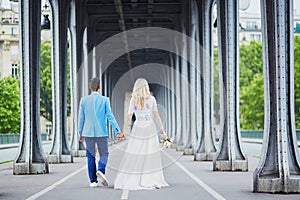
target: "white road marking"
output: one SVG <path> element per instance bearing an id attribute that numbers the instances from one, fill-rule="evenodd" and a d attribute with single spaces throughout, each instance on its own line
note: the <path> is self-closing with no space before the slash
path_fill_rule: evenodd
<path id="1" fill-rule="evenodd" d="M 121 200 L 127 200 L 128 199 L 129 191 L 130 190 L 123 190 L 121 197 Z"/>
<path id="2" fill-rule="evenodd" d="M 170 159 L 180 168 L 196 182 L 204 189 L 214 197 L 218 200 L 225 200 L 225 198 L 214 190 L 195 175 L 181 164 L 178 162 L 167 153 L 163 151 L 162 152 Z"/>
<path id="3" fill-rule="evenodd" d="M 79 169 L 71 174 L 49 186 L 41 191 L 27 198 L 26 200 L 34 200 L 43 195 L 52 190 L 59 185 L 66 181 L 70 178 L 74 176 L 83 170 L 87 168 L 86 164 L 85 166 Z M 111 153 L 117 149 L 117 147 L 124 145 L 122 142 L 112 146 L 113 147 L 111 151 L 109 152 Z M 97 162 L 98 162 L 99 159 L 96 158 Z M 128 197 L 128 191 L 127 193 L 127 197 L 126 200 Z"/>
<path id="4" fill-rule="evenodd" d="M 34 200 L 48 192 L 52 190 L 59 185 L 66 181 L 70 178 L 74 176 L 83 170 L 87 168 L 87 166 L 85 166 L 81 168 L 71 174 L 70 174 L 64 178 L 58 181 L 41 191 L 27 198 L 26 200 Z"/>

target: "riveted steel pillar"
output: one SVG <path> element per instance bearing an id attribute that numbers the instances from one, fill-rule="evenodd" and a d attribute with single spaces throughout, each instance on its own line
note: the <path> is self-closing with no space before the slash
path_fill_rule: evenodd
<path id="1" fill-rule="evenodd" d="M 166 121 L 167 133 L 170 133 L 171 131 L 171 122 L 170 105 L 170 89 L 169 91 L 170 87 L 170 75 L 169 71 L 166 71 L 165 89 L 165 104 L 167 113 L 166 116 Z"/>
<path id="2" fill-rule="evenodd" d="M 176 132 L 177 128 L 176 123 L 176 114 L 177 116 L 176 109 L 176 102 L 175 85 L 175 63 L 174 56 L 171 56 L 171 64 L 172 70 L 170 70 L 170 77 L 171 91 L 170 89 L 171 96 L 171 100 L 170 104 L 171 106 L 171 111 L 172 127 L 172 131 L 169 136 L 173 139 L 173 142 L 177 142 L 175 141 L 174 141 L 176 137 Z"/>
<path id="3" fill-rule="evenodd" d="M 203 131 L 199 148 L 196 153 L 194 159 L 197 160 L 212 161 L 215 156 L 217 150 L 214 143 L 214 139 L 212 129 L 213 118 L 212 114 L 213 110 L 212 94 L 212 90 L 213 80 L 212 82 L 213 74 L 213 69 L 212 56 L 213 52 L 212 43 L 212 8 L 213 0 L 205 0 L 201 1 L 198 1 L 199 7 L 201 10 L 199 14 L 200 21 L 199 26 L 201 26 L 202 34 L 200 35 L 203 47 L 203 50 L 200 51 L 201 55 L 201 62 L 203 70 L 203 74 L 201 74 L 203 79 L 202 85 L 203 93 L 202 98 L 203 102 L 202 106 L 203 114 Z"/>
<path id="4" fill-rule="evenodd" d="M 171 70 L 166 70 L 167 79 L 164 81 L 166 81 L 165 90 L 165 95 L 166 97 L 165 101 L 165 105 L 167 110 L 166 121 L 168 129 L 167 132 L 169 136 L 171 136 L 170 134 L 172 131 L 172 126 L 171 109 L 171 76 Z M 170 67 L 171 67 L 172 62 L 170 56 L 166 65 Z"/>
<path id="5" fill-rule="evenodd" d="M 21 127 L 21 133 L 19 151 L 13 165 L 13 174 L 36 174 L 49 173 L 48 161 L 44 155 L 41 143 L 40 128 L 40 55 L 41 11 L 41 2 L 34 0 L 23 0 L 19 2 L 21 35 L 20 39 L 21 49 L 20 63 L 21 67 Z"/>
<path id="6" fill-rule="evenodd" d="M 182 113 L 182 108 L 181 104 L 182 104 L 181 99 L 182 93 L 181 94 L 181 89 L 180 70 L 180 59 L 181 59 L 177 53 L 175 60 L 175 71 L 176 69 L 175 78 L 175 82 L 176 100 L 176 139 L 175 137 L 176 143 L 176 150 L 181 151 L 179 150 L 183 150 L 182 133 L 182 119 L 181 121 Z M 178 49 L 177 47 L 177 51 L 179 51 Z"/>
<path id="7" fill-rule="evenodd" d="M 57 0 L 50 0 L 52 7 L 53 21 L 52 25 L 53 29 L 53 42 L 52 53 L 53 57 L 52 80 L 53 92 L 52 90 L 53 98 L 53 138 L 52 147 L 48 157 L 49 163 L 66 163 L 73 162 L 73 157 L 69 149 L 68 143 L 67 120 L 67 79 L 68 81 L 67 72 L 68 65 L 67 62 L 68 58 L 67 53 L 67 34 L 69 7 L 69 1 Z"/>
<path id="8" fill-rule="evenodd" d="M 254 177 L 253 188 L 255 192 L 286 193 L 300 193 L 300 173 L 299 154 L 297 146 L 297 140 L 295 131 L 294 108 L 294 49 L 293 42 L 294 38 L 293 31 L 293 1 L 279 0 L 263 0 L 261 4 L 262 12 L 264 60 L 265 96 L 265 122 L 264 139 L 262 155 L 260 162 L 254 173 Z"/>
<path id="9" fill-rule="evenodd" d="M 182 114 L 181 118 L 182 122 L 183 138 L 182 136 L 183 141 L 184 155 L 189 155 L 193 154 L 193 150 L 191 140 L 191 123 L 190 114 L 191 110 L 190 105 L 190 84 L 189 86 L 190 65 L 189 60 L 181 59 L 181 89 L 182 93 L 181 98 Z M 185 34 L 189 35 L 190 31 L 190 8 L 191 2 L 190 0 L 188 1 L 183 1 L 182 12 L 183 12 L 182 25 L 182 33 Z M 190 47 L 191 47 L 188 40 L 184 36 L 182 46 L 181 45 L 182 50 L 182 54 L 184 58 L 189 58 L 190 52 Z"/>
<path id="10" fill-rule="evenodd" d="M 182 115 L 181 115 L 183 135 L 182 135 L 184 150 L 184 154 L 186 155 L 190 155 L 191 153 L 192 148 L 191 147 L 190 126 L 189 119 L 190 121 L 189 111 L 190 107 L 189 98 L 189 94 L 188 75 L 188 69 L 189 65 L 185 59 L 181 59 L 181 89 L 182 93 L 181 97 Z M 188 50 L 186 44 L 187 46 L 186 40 L 183 45 L 183 55 L 188 56 L 186 55 Z"/>
<path id="11" fill-rule="evenodd" d="M 196 78 L 198 74 L 197 65 L 197 39 L 198 25 L 197 27 L 198 19 L 197 13 L 198 11 L 194 0 L 191 0 L 190 7 L 190 20 L 191 18 L 190 27 L 190 34 L 191 40 L 189 50 L 189 60 L 190 64 L 189 71 L 189 88 L 190 94 L 189 99 L 190 107 L 189 105 L 190 112 L 189 117 L 190 115 L 190 123 L 191 145 L 193 149 L 193 150 L 188 153 L 192 154 L 194 153 L 194 148 L 196 145 L 197 138 L 196 131 L 196 118 L 197 114 L 196 103 Z"/>
<path id="12" fill-rule="evenodd" d="M 213 162 L 213 170 L 218 171 L 248 171 L 248 162 L 247 158 L 242 151 L 240 138 L 239 109 L 239 52 L 238 25 L 238 0 L 223 0 L 217 2 L 218 13 L 219 41 L 219 49 L 220 75 L 223 85 L 220 85 L 223 99 L 224 111 L 222 115 L 221 125 L 222 135 L 220 143 L 220 148 Z"/>
<path id="13" fill-rule="evenodd" d="M 86 152 L 85 151 L 84 146 L 78 139 L 78 128 L 77 130 L 78 117 L 79 99 L 81 91 L 79 89 L 79 82 L 78 78 L 80 78 L 78 71 L 81 65 L 81 61 L 82 47 L 81 43 L 82 41 L 82 35 L 78 21 L 78 16 L 80 12 L 78 10 L 79 6 L 77 4 L 76 0 L 72 0 L 71 5 L 70 12 L 70 24 L 69 29 L 70 27 L 71 43 L 71 68 L 70 72 L 71 98 L 71 109 L 72 121 L 71 136 L 70 145 L 73 156 L 85 156 Z"/>

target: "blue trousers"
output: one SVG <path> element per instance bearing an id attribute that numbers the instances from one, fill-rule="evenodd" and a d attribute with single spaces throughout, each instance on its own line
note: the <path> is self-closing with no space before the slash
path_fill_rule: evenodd
<path id="1" fill-rule="evenodd" d="M 86 152 L 88 168 L 88 173 L 91 184 L 93 182 L 99 182 L 97 181 L 96 170 L 96 158 L 95 160 L 96 153 L 95 149 L 95 144 L 97 144 L 97 148 L 100 155 L 100 158 L 98 164 L 98 170 L 105 174 L 105 170 L 108 158 L 108 137 L 85 137 L 86 147 Z"/>

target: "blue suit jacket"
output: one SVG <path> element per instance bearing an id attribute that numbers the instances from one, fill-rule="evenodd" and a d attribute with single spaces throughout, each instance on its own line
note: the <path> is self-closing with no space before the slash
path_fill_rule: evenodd
<path id="1" fill-rule="evenodd" d="M 108 136 L 107 125 L 107 118 L 113 128 L 113 129 L 116 134 L 120 133 L 121 131 L 117 123 L 113 114 L 112 113 L 109 101 L 109 98 L 103 96 L 96 92 L 93 92 L 89 95 L 81 98 L 79 110 L 78 123 L 78 132 L 79 136 L 88 137 L 103 137 Z"/>

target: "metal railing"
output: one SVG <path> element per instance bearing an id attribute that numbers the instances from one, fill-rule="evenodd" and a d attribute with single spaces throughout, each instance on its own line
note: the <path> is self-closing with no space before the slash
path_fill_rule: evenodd
<path id="1" fill-rule="evenodd" d="M 264 130 L 242 130 L 241 133 L 241 137 L 244 138 L 252 138 L 263 139 L 263 134 Z M 296 134 L 297 140 L 299 140 L 300 142 L 300 129 L 298 129 L 296 130 Z"/>
<path id="2" fill-rule="evenodd" d="M 6 144 L 19 143 L 20 138 L 20 134 L 0 134 L 0 144 Z M 48 140 L 47 134 L 41 134 L 41 138 L 43 142 L 44 141 Z"/>

